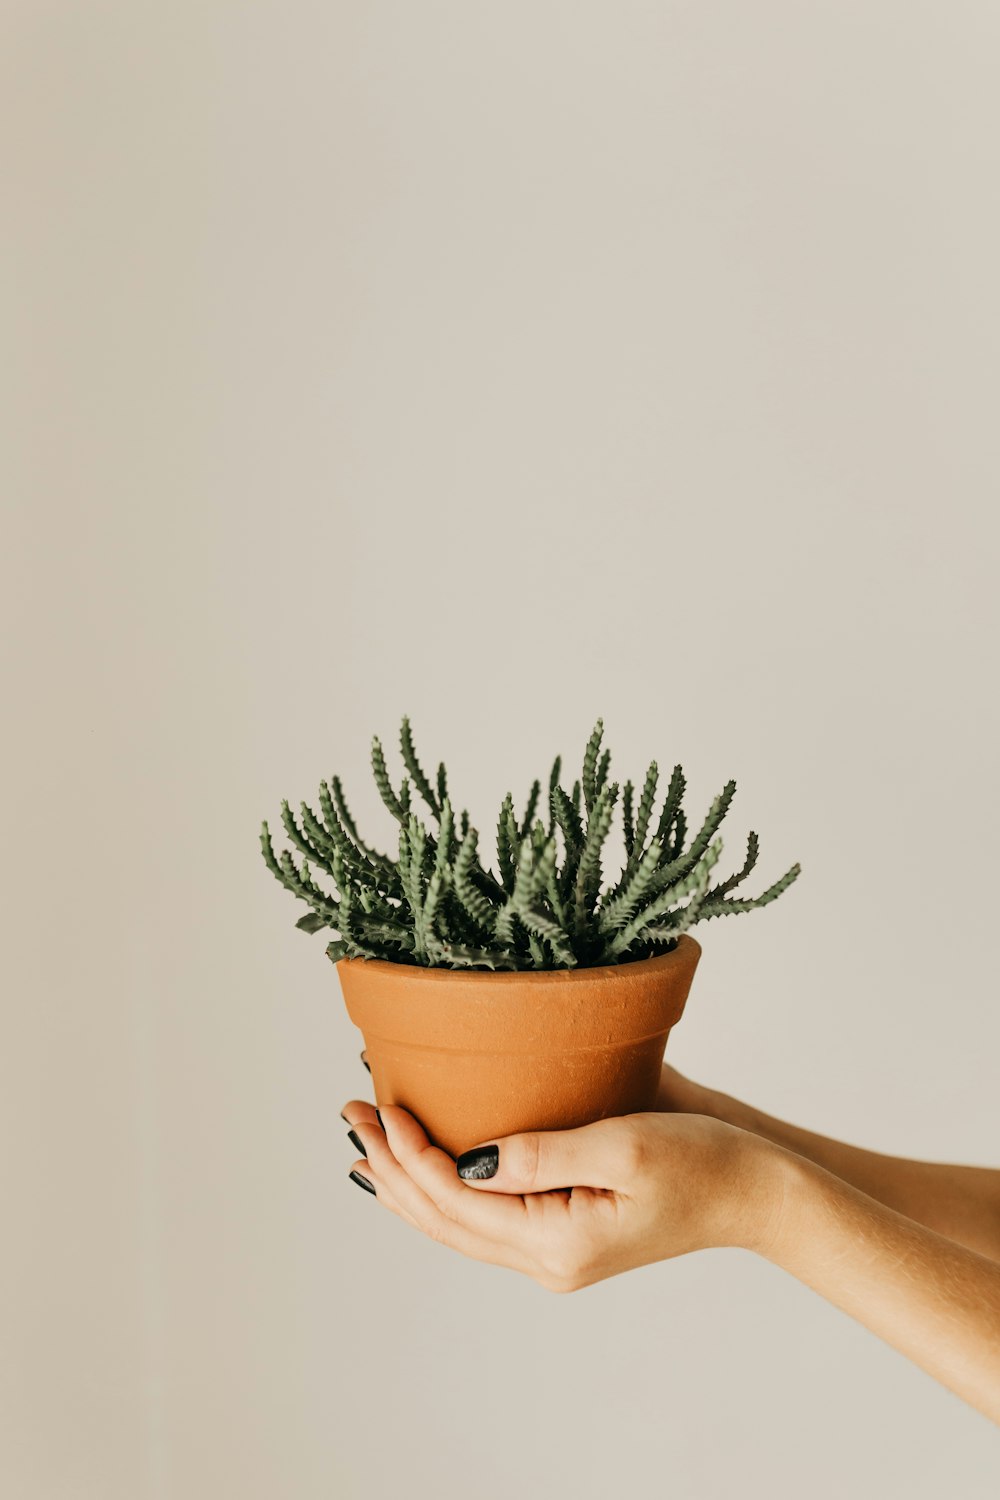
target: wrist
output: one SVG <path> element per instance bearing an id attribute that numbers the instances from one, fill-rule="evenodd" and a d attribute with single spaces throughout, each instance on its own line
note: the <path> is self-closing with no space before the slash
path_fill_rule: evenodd
<path id="1" fill-rule="evenodd" d="M 789 1231 L 793 1206 L 800 1190 L 799 1168 L 805 1166 L 791 1153 L 746 1128 L 733 1126 L 736 1139 L 736 1168 L 732 1184 L 731 1233 L 728 1243 L 772 1260 L 780 1257 Z"/>
<path id="2" fill-rule="evenodd" d="M 758 1115 L 752 1108 L 741 1101 L 719 1091 L 699 1086 L 698 1111 L 741 1130 L 757 1134 L 763 1134 L 758 1127 Z"/>

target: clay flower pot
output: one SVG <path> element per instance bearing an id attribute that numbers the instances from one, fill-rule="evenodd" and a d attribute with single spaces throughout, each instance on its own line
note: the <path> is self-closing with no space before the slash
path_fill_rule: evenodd
<path id="1" fill-rule="evenodd" d="M 343 958 L 336 964 L 348 1013 L 363 1035 L 377 1103 L 403 1106 L 417 1117 L 435 1144 L 454 1156 L 473 1145 L 520 1131 L 569 1129 L 598 1119 L 649 1110 L 655 1102 L 667 1036 L 682 1014 L 701 951 L 700 943 L 683 933 L 672 952 L 612 966 L 541 971 L 468 971 L 407 965 L 361 958 Z"/>

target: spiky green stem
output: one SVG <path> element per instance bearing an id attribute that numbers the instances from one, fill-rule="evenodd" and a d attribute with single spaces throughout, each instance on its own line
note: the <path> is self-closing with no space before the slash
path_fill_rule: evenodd
<path id="1" fill-rule="evenodd" d="M 599 930 L 603 933 L 619 930 L 629 922 L 643 901 L 650 894 L 662 853 L 662 847 L 655 837 L 631 875 L 623 885 L 621 892 L 602 905 L 597 914 Z"/>
<path id="2" fill-rule="evenodd" d="M 682 768 L 678 763 L 673 769 L 670 782 L 656 830 L 655 836 L 667 847 L 669 843 L 671 829 L 680 811 L 682 800 L 686 786 L 686 779 Z"/>
<path id="3" fill-rule="evenodd" d="M 759 843 L 756 833 L 752 831 L 748 834 L 747 855 L 743 866 L 740 871 L 710 889 L 707 894 L 709 901 L 722 897 L 738 886 L 755 867 L 759 851 Z"/>
<path id="4" fill-rule="evenodd" d="M 552 799 L 555 787 L 558 785 L 561 772 L 561 756 L 557 755 L 554 760 L 549 779 L 549 821 L 548 830 L 550 834 L 554 831 L 556 822 Z"/>
<path id="5" fill-rule="evenodd" d="M 377 788 L 384 804 L 396 820 L 405 825 L 408 815 L 408 809 L 396 795 L 389 777 L 384 754 L 380 740 L 375 736 L 372 741 L 371 756 L 372 769 Z"/>
<path id="6" fill-rule="evenodd" d="M 633 821 L 633 784 L 630 780 L 625 783 L 623 790 L 623 834 L 627 861 L 631 862 L 635 844 L 635 831 Z"/>
<path id="7" fill-rule="evenodd" d="M 584 936 L 600 884 L 600 851 L 610 828 L 613 809 L 618 795 L 618 783 L 612 783 L 596 795 L 574 884 L 574 933 L 578 939 Z"/>
<path id="8" fill-rule="evenodd" d="M 515 878 L 514 851 L 518 838 L 516 822 L 513 812 L 513 800 L 512 793 L 508 792 L 505 797 L 498 820 L 497 835 L 497 851 L 502 885 L 505 892 L 509 893 L 513 888 Z"/>
<path id="9" fill-rule="evenodd" d="M 530 830 L 537 808 L 541 783 L 537 778 L 532 784 L 523 821 L 520 830 L 520 836 L 524 837 Z"/>
<path id="10" fill-rule="evenodd" d="M 597 796 L 596 776 L 599 750 L 603 732 L 603 721 L 598 719 L 587 745 L 584 757 L 582 777 L 582 787 L 586 812 L 590 815 Z"/>
<path id="11" fill-rule="evenodd" d="M 408 717 L 403 716 L 400 732 L 400 747 L 403 758 L 413 783 L 435 816 L 440 817 L 440 805 L 432 787 L 417 758 L 413 743 L 411 727 Z"/>
<path id="12" fill-rule="evenodd" d="M 736 791 L 732 780 L 715 800 L 690 847 L 685 848 L 687 821 L 681 803 L 686 784 L 681 766 L 675 766 L 655 831 L 650 838 L 658 777 L 656 761 L 649 765 L 633 820 L 634 783 L 625 782 L 622 800 L 626 861 L 617 884 L 602 891 L 601 859 L 620 787 L 608 782 L 610 751 L 601 747 L 603 724 L 599 719 L 585 751 L 583 771 L 568 795 L 560 784 L 561 758 L 556 756 L 548 782 L 548 826 L 536 815 L 542 783 L 533 782 L 522 821 L 516 818 L 510 793 L 504 800 L 497 828 L 499 878 L 478 857 L 478 834 L 464 809 L 456 822 L 443 761 L 432 787 L 416 755 L 408 718 L 399 735 L 406 771 L 396 796 L 378 737 L 372 741 L 372 770 L 381 799 L 399 826 L 398 859 L 380 853 L 360 839 L 337 776 L 320 784 L 319 815 L 304 801 L 297 816 L 282 802 L 282 826 L 302 865 L 287 851 L 276 855 L 267 823 L 261 824 L 261 854 L 273 876 L 309 908 L 296 924 L 307 934 L 332 927 L 338 937 L 326 947 L 331 959 L 380 957 L 398 963 L 469 968 L 535 969 L 630 961 L 675 947 L 679 935 L 700 919 L 754 910 L 775 900 L 801 873 L 798 863 L 757 898 L 736 901 L 730 895 L 755 867 L 759 847 L 756 833 L 750 832 L 743 869 L 712 887 L 709 876 L 723 845 L 715 836 Z M 437 822 L 434 835 L 411 810 L 411 785 L 419 791 Z M 314 872 L 326 873 L 337 887 L 336 899 L 316 883 Z"/>
<path id="13" fill-rule="evenodd" d="M 709 902 L 703 907 L 701 915 L 706 918 L 724 914 L 746 912 L 762 907 L 775 899 L 796 880 L 801 871 L 801 865 L 796 863 L 777 881 L 758 897 L 748 900 L 722 900 Z"/>
<path id="14" fill-rule="evenodd" d="M 721 854 L 722 840 L 712 845 L 692 871 L 686 876 L 654 898 L 636 913 L 627 924 L 608 939 L 603 950 L 606 960 L 612 961 L 624 954 L 649 925 L 660 917 L 686 895 L 704 888 L 710 871 Z"/>

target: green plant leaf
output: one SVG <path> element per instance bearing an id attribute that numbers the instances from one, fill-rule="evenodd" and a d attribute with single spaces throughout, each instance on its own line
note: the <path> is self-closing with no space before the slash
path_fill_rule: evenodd
<path id="1" fill-rule="evenodd" d="M 630 780 L 625 783 L 623 790 L 623 832 L 627 860 L 631 861 L 635 845 L 635 831 L 633 821 L 633 784 Z"/>
<path id="2" fill-rule="evenodd" d="M 706 888 L 709 872 L 720 856 L 722 848 L 721 838 L 713 844 L 694 868 L 673 885 L 662 891 L 637 912 L 626 925 L 608 939 L 603 950 L 608 961 L 618 960 L 642 934 L 644 929 L 661 917 L 673 906 L 685 896 Z"/>
<path id="3" fill-rule="evenodd" d="M 537 778 L 533 783 L 529 796 L 523 821 L 519 833 L 519 837 L 524 837 L 529 832 L 537 808 L 541 784 Z"/>
<path id="4" fill-rule="evenodd" d="M 561 771 L 561 756 L 557 755 L 554 760 L 549 779 L 549 825 L 548 830 L 550 834 L 555 830 L 555 814 L 552 800 L 555 787 L 559 784 L 559 779 Z"/>
<path id="5" fill-rule="evenodd" d="M 497 835 L 497 845 L 498 861 L 503 889 L 508 893 L 513 889 L 515 874 L 513 853 L 517 840 L 517 829 L 513 811 L 513 797 L 509 791 L 503 802 L 498 820 Z"/>
<path id="6" fill-rule="evenodd" d="M 562 757 L 555 756 L 548 782 L 547 822 L 537 815 L 543 782 L 533 780 L 522 819 L 515 816 L 511 794 L 504 799 L 497 826 L 498 876 L 483 864 L 468 812 L 454 813 L 443 760 L 432 787 L 417 758 L 408 718 L 404 718 L 399 738 L 406 770 L 396 795 L 377 735 L 372 742 L 372 771 L 381 800 L 399 827 L 398 855 L 383 854 L 360 838 L 337 775 L 320 784 L 318 813 L 303 800 L 296 816 L 287 801 L 281 802 L 281 823 L 291 849 L 276 852 L 267 821 L 261 823 L 260 852 L 272 876 L 307 908 L 295 925 L 307 933 L 333 928 L 337 938 L 326 947 L 334 963 L 343 957 L 470 969 L 548 969 L 630 961 L 674 948 L 681 933 L 700 920 L 754 910 L 775 900 L 801 873 L 797 863 L 758 897 L 736 900 L 732 894 L 756 866 L 760 845 L 755 831 L 748 836 L 746 858 L 740 871 L 712 885 L 710 878 L 723 844 L 716 836 L 736 789 L 732 780 L 715 799 L 688 849 L 682 766 L 674 765 L 661 813 L 652 830 L 659 771 L 651 761 L 634 810 L 635 786 L 627 781 L 622 791 L 625 863 L 617 882 L 605 884 L 601 865 L 620 786 L 609 782 L 610 750 L 602 747 L 603 721 L 598 719 L 585 751 L 582 775 L 567 793 L 560 784 Z M 437 820 L 434 834 L 410 807 L 415 787 Z M 336 888 L 336 896 L 318 882 L 326 876 Z"/>
<path id="7" fill-rule="evenodd" d="M 603 734 L 603 721 L 598 719 L 587 745 L 583 764 L 582 787 L 586 811 L 589 817 L 597 796 L 597 769 L 598 755 Z"/>
<path id="8" fill-rule="evenodd" d="M 616 782 L 602 789 L 595 798 L 574 884 L 574 932 L 577 938 L 582 937 L 586 931 L 600 885 L 600 852 L 609 830 L 619 788 Z"/>
<path id="9" fill-rule="evenodd" d="M 400 745 L 403 759 L 414 785 L 436 817 L 440 816 L 440 806 L 433 789 L 417 758 L 413 743 L 412 733 L 409 719 L 404 715 L 400 732 Z"/>
<path id="10" fill-rule="evenodd" d="M 727 914 L 751 911 L 768 904 L 775 899 L 796 880 L 801 872 L 801 865 L 796 863 L 776 882 L 758 897 L 748 900 L 722 900 L 707 902 L 702 912 L 704 918 Z"/>
<path id="11" fill-rule="evenodd" d="M 331 925 L 327 917 L 319 913 L 310 911 L 298 920 L 295 925 L 299 929 L 307 933 L 312 934 Z"/>
<path id="12" fill-rule="evenodd" d="M 372 740 L 371 757 L 373 774 L 377 788 L 384 804 L 396 820 L 405 825 L 408 814 L 408 795 L 406 807 L 395 794 L 387 770 L 384 753 L 379 739 L 376 735 Z"/>

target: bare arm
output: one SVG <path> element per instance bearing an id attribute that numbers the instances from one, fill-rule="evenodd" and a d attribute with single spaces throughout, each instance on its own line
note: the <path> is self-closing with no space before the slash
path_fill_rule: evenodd
<path id="1" fill-rule="evenodd" d="M 748 1245 L 846 1312 L 995 1422 L 1000 1423 L 1000 1265 L 883 1205 L 810 1161 L 785 1150 L 762 1148 L 776 1158 L 769 1170 L 778 1176 L 777 1200 L 780 1206 L 763 1238 Z"/>
<path id="2" fill-rule="evenodd" d="M 354 1101 L 346 1107 L 353 1146 L 364 1153 L 350 1174 L 386 1207 L 439 1241 L 467 1255 L 526 1274 L 551 1291 L 570 1292 L 642 1265 L 715 1246 L 743 1247 L 773 1262 L 862 1324 L 1000 1424 L 1000 1264 L 890 1209 L 799 1154 L 702 1112 L 663 1111 L 613 1118 L 562 1132 L 528 1132 L 474 1145 L 455 1160 L 432 1144 L 417 1120 L 400 1107 Z"/>
<path id="3" fill-rule="evenodd" d="M 701 1113 L 748 1131 L 811 1161 L 890 1209 L 990 1259 L 1000 1261 L 1000 1171 L 985 1168 L 922 1162 L 883 1155 L 827 1138 L 769 1116 L 751 1106 L 715 1090 L 707 1089 L 665 1066 L 660 1089 L 660 1107 L 667 1110 Z"/>

